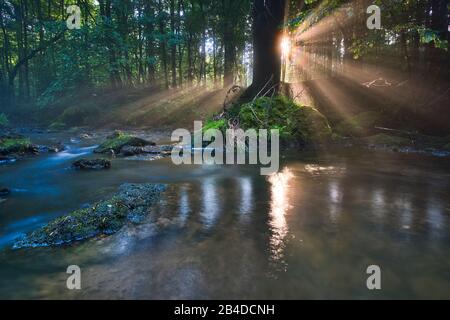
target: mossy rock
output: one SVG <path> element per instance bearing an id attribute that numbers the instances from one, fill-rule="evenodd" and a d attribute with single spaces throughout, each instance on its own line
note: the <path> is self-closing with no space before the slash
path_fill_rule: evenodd
<path id="1" fill-rule="evenodd" d="M 331 139 L 332 131 L 325 116 L 321 114 L 318 110 L 312 107 L 299 105 L 290 99 L 284 96 L 277 96 L 273 98 L 263 97 L 253 102 L 242 105 L 238 114 L 239 123 L 242 129 L 279 129 L 281 140 L 288 143 L 294 143 L 302 145 L 311 145 L 323 143 Z"/>
<path id="2" fill-rule="evenodd" d="M 360 137 L 371 133 L 380 119 L 380 116 L 377 112 L 364 112 L 343 121 L 338 124 L 335 128 L 335 132 L 340 135 L 346 137 Z"/>
<path id="3" fill-rule="evenodd" d="M 128 146 L 141 147 L 149 145 L 155 145 L 154 143 L 122 132 L 117 130 L 113 135 L 108 137 L 107 140 L 94 150 L 95 153 L 107 153 L 113 150 L 117 155 L 120 151 L 124 146 Z"/>
<path id="4" fill-rule="evenodd" d="M 11 136 L 5 137 L 0 137 L 0 155 L 18 154 L 22 154 L 31 153 L 36 151 L 34 145 L 32 145 L 29 139 L 19 136 L 15 137 Z"/>
<path id="5" fill-rule="evenodd" d="M 83 240 L 97 236 L 113 234 L 119 230 L 128 222 L 135 222 L 139 221 L 150 212 L 152 207 L 160 197 L 161 193 L 166 189 L 166 185 L 156 184 L 125 184 L 120 187 L 119 193 L 110 199 L 105 201 L 101 201 L 88 208 L 77 210 L 68 215 L 56 219 L 16 241 L 14 248 L 36 247 L 49 246 L 57 246 Z"/>
<path id="6" fill-rule="evenodd" d="M 362 140 L 371 145 L 377 146 L 388 147 L 398 148 L 411 146 L 412 144 L 410 140 L 406 138 L 390 135 L 389 135 L 382 133 L 383 134 L 379 134 L 364 138 Z"/>

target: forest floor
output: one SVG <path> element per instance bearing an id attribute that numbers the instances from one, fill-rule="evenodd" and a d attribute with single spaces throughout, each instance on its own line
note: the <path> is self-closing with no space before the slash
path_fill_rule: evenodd
<path id="1" fill-rule="evenodd" d="M 86 127 L 94 129 L 141 129 L 158 130 L 180 128 L 192 128 L 194 120 L 205 120 L 222 109 L 226 93 L 226 89 L 207 89 L 203 86 L 189 89 L 177 89 L 161 90 L 153 88 L 104 91 L 100 93 L 81 95 L 70 104 L 46 110 L 35 119 L 39 126 L 57 130 L 81 127 Z M 50 123 L 47 119 L 52 119 Z"/>

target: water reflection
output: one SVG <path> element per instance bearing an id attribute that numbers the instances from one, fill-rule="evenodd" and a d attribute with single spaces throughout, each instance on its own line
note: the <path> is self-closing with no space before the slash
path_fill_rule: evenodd
<path id="1" fill-rule="evenodd" d="M 400 220 L 401 228 L 407 230 L 411 228 L 413 218 L 413 214 L 411 200 L 409 196 L 408 195 L 404 195 L 396 199 L 395 203 L 398 208 L 399 208 L 400 212 Z"/>
<path id="2" fill-rule="evenodd" d="M 338 175 L 343 174 L 347 171 L 345 167 L 327 166 L 322 166 L 314 164 L 308 164 L 304 166 L 305 170 L 305 171 L 311 174 L 316 175 Z"/>
<path id="3" fill-rule="evenodd" d="M 444 209 L 441 204 L 432 197 L 428 202 L 427 205 L 427 219 L 428 223 L 430 226 L 432 231 L 439 232 L 440 230 L 444 225 L 444 220 L 443 213 Z"/>
<path id="4" fill-rule="evenodd" d="M 188 191 L 187 189 L 188 189 L 186 185 L 182 185 L 180 188 L 179 206 L 180 220 L 180 221 L 183 226 L 186 222 L 190 212 L 191 211 L 190 206 Z"/>
<path id="5" fill-rule="evenodd" d="M 246 216 L 252 211 L 253 207 L 253 189 L 252 182 L 250 177 L 244 177 L 238 179 L 240 188 L 240 209 L 239 209 L 241 216 Z"/>
<path id="6" fill-rule="evenodd" d="M 333 223 L 336 223 L 338 218 L 339 213 L 341 209 L 342 193 L 340 189 L 339 183 L 336 181 L 331 181 L 329 184 L 329 195 L 330 199 L 329 206 L 330 214 L 330 218 Z"/>
<path id="7" fill-rule="evenodd" d="M 271 260 L 278 263 L 283 266 L 284 265 L 283 256 L 285 238 L 288 232 L 288 228 L 285 216 L 288 210 L 291 206 L 289 203 L 289 182 L 294 176 L 290 169 L 286 167 L 283 171 L 272 175 L 267 178 L 271 186 L 271 206 L 269 214 L 270 220 L 269 222 L 272 233 L 270 240 L 271 256 Z M 287 269 L 285 265 L 283 269 Z"/>
<path id="8" fill-rule="evenodd" d="M 202 210 L 201 214 L 204 226 L 208 229 L 212 227 L 216 222 L 220 209 L 219 203 L 217 183 L 215 178 L 208 177 L 203 180 L 201 185 L 202 193 Z"/>

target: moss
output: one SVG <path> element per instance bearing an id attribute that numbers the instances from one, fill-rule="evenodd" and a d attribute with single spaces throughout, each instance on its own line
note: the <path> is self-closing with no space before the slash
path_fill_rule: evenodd
<path id="1" fill-rule="evenodd" d="M 144 184 L 140 185 L 126 184 L 121 186 L 120 191 L 117 195 L 108 200 L 98 202 L 91 207 L 84 209 L 77 210 L 67 215 L 54 220 L 37 230 L 36 230 L 15 242 L 14 248 L 49 246 L 53 246 L 65 244 L 86 239 L 100 235 L 108 235 L 116 232 L 122 228 L 128 221 L 133 222 L 139 221 L 138 217 L 142 217 L 150 211 L 151 207 L 159 198 L 161 194 L 166 188 L 164 185 L 152 184 Z"/>
<path id="2" fill-rule="evenodd" d="M 345 120 L 341 122 L 336 126 L 335 130 L 337 134 L 347 137 L 351 136 L 352 137 L 357 137 L 366 135 L 369 132 L 375 127 L 380 118 L 379 114 L 372 112 L 364 112 Z"/>
<path id="3" fill-rule="evenodd" d="M 253 102 L 242 105 L 237 115 L 241 128 L 246 129 L 278 129 L 280 132 L 281 141 L 298 143 L 304 145 L 321 143 L 331 138 L 331 129 L 326 118 L 317 110 L 312 107 L 299 105 L 290 99 L 284 96 L 277 96 L 273 98 L 263 97 Z M 236 112 L 235 109 L 230 112 Z"/>
<path id="4" fill-rule="evenodd" d="M 204 124 L 202 129 L 203 129 L 204 132 L 211 129 L 215 129 L 225 132 L 228 127 L 228 123 L 227 123 L 226 119 L 220 119 L 218 120 L 209 120 Z"/>
<path id="5" fill-rule="evenodd" d="M 32 145 L 29 139 L 22 137 L 3 137 L 1 138 L 0 139 L 0 154 L 5 155 L 16 153 L 20 154 L 21 153 L 25 153 L 29 152 L 32 147 Z"/>
<path id="6" fill-rule="evenodd" d="M 377 134 L 363 139 L 367 142 L 367 143 L 378 146 L 393 147 L 397 148 L 400 147 L 404 147 L 411 146 L 411 142 L 409 139 L 401 137 L 384 134 Z"/>
<path id="7" fill-rule="evenodd" d="M 95 153 L 106 153 L 112 150 L 116 153 L 119 153 L 123 146 L 133 146 L 140 147 L 148 145 L 152 145 L 153 143 L 137 137 L 121 132 L 117 132 L 112 136 L 108 137 L 107 140 L 94 150 Z"/>
<path id="8" fill-rule="evenodd" d="M 9 121 L 7 117 L 4 113 L 0 113 L 0 128 L 4 128 L 8 126 L 9 125 Z"/>

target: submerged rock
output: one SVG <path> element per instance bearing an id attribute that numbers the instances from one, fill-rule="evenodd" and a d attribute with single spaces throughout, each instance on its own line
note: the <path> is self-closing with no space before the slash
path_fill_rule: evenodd
<path id="1" fill-rule="evenodd" d="M 48 146 L 42 145 L 38 146 L 38 151 L 41 153 L 57 153 L 65 150 L 65 146 L 61 143 L 56 143 L 58 144 Z"/>
<path id="2" fill-rule="evenodd" d="M 169 145 L 152 145 L 141 147 L 139 147 L 129 146 L 128 145 L 121 148 L 120 154 L 124 156 L 133 156 L 146 154 L 155 155 L 160 155 L 164 156 L 166 155 L 170 155 L 171 152 L 173 148 L 173 146 Z"/>
<path id="3" fill-rule="evenodd" d="M 81 139 L 89 140 L 94 138 L 95 137 L 91 134 L 87 133 L 81 133 L 79 136 L 80 140 Z"/>
<path id="4" fill-rule="evenodd" d="M 39 229 L 23 237 L 15 242 L 14 248 L 36 247 L 64 245 L 75 241 L 79 241 L 101 235 L 110 235 L 120 230 L 127 222 L 134 223 L 141 221 L 143 217 L 151 212 L 153 206 L 159 199 L 166 186 L 159 184 L 124 184 L 119 189 L 118 194 L 108 200 L 99 202 L 88 208 L 77 210 L 68 215 L 56 219 Z"/>
<path id="5" fill-rule="evenodd" d="M 107 137 L 107 140 L 94 150 L 95 153 L 111 153 L 111 150 L 116 154 L 120 153 L 121 149 L 125 146 L 138 147 L 142 147 L 150 145 L 155 145 L 155 143 L 124 133 L 120 131 L 118 131 L 113 134 Z"/>
<path id="6" fill-rule="evenodd" d="M 72 164 L 72 168 L 80 170 L 95 170 L 110 169 L 111 167 L 111 161 L 110 161 L 106 159 L 81 159 L 76 161 Z"/>
<path id="7" fill-rule="evenodd" d="M 0 196 L 6 196 L 10 194 L 11 192 L 11 190 L 5 187 L 0 187 Z"/>
<path id="8" fill-rule="evenodd" d="M 14 157 L 6 156 L 1 156 L 0 154 L 0 165 L 3 164 L 13 163 L 14 162 L 18 160 Z"/>

